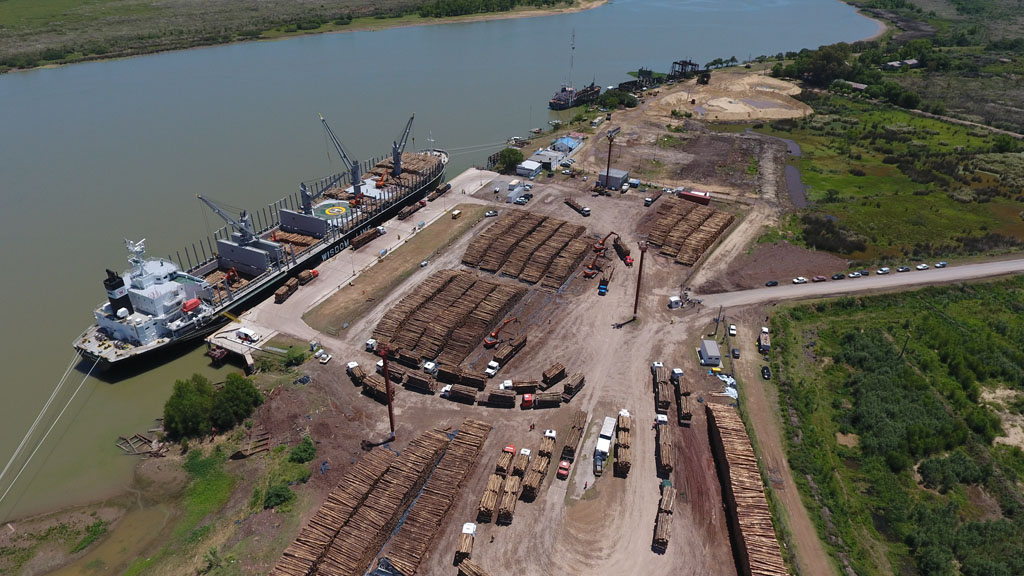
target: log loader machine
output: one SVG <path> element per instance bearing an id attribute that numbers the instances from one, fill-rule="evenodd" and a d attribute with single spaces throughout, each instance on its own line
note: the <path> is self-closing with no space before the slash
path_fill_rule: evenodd
<path id="1" fill-rule="evenodd" d="M 484 338 L 484 347 L 489 349 L 495 347 L 500 342 L 499 335 L 502 329 L 508 324 L 512 322 L 519 322 L 516 317 L 511 317 L 507 319 L 492 332 Z"/>

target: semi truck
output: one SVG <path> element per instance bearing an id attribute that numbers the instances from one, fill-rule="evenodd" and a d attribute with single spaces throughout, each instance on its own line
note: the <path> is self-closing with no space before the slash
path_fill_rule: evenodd
<path id="1" fill-rule="evenodd" d="M 616 418 L 606 417 L 603 422 L 597 443 L 595 448 L 594 459 L 594 472 L 595 476 L 600 476 L 603 471 L 603 466 L 604 460 L 608 458 L 611 450 L 611 444 L 615 434 L 616 424 Z"/>

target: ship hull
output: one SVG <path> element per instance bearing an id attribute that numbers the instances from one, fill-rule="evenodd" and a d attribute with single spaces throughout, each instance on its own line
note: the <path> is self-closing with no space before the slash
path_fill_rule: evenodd
<path id="1" fill-rule="evenodd" d="M 290 267 L 272 272 L 248 285 L 244 293 L 214 309 L 214 314 L 204 325 L 178 337 L 140 347 L 113 359 L 105 356 L 99 356 L 79 346 L 78 342 L 92 334 L 98 328 L 95 324 L 75 340 L 75 349 L 89 364 L 96 363 L 95 368 L 108 373 L 116 373 L 121 370 L 138 369 L 142 361 L 155 365 L 170 356 L 169 352 L 196 345 L 205 337 L 228 322 L 227 314 L 237 316 L 267 298 L 289 278 L 304 270 L 313 269 L 334 257 L 348 247 L 356 236 L 395 217 L 401 209 L 422 199 L 442 182 L 446 173 L 446 157 L 438 174 L 418 189 L 409 193 L 402 199 L 362 222 L 360 226 L 347 231 L 329 236 L 302 253 Z"/>

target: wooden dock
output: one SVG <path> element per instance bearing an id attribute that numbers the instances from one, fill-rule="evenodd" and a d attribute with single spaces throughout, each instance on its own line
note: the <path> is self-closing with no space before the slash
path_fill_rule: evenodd
<path id="1" fill-rule="evenodd" d="M 235 460 L 246 458 L 255 454 L 269 450 L 271 437 L 269 432 L 262 426 L 258 426 L 250 431 L 249 437 L 240 449 L 231 455 L 231 459 Z"/>
<path id="2" fill-rule="evenodd" d="M 129 455 L 139 455 L 162 456 L 167 450 L 166 445 L 155 438 L 151 438 L 137 433 L 129 437 L 119 436 L 116 445 Z"/>

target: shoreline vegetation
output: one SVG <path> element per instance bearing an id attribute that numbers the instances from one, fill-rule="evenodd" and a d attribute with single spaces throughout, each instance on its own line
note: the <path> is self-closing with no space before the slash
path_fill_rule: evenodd
<path id="1" fill-rule="evenodd" d="M 57 45 L 46 45 L 46 41 L 28 37 L 25 44 L 41 45 L 37 50 L 16 52 L 0 43 L 0 74 L 95 61 L 119 59 L 158 53 L 256 41 L 269 41 L 309 35 L 363 31 L 380 31 L 394 28 L 546 16 L 579 12 L 596 8 L 606 4 L 609 0 L 507 0 L 497 3 L 480 0 L 481 11 L 461 14 L 447 6 L 448 0 L 433 0 L 419 4 L 389 9 L 381 7 L 378 12 L 355 16 L 348 10 L 334 15 L 298 16 L 258 28 L 251 28 L 242 23 L 230 28 L 223 27 L 215 31 L 179 30 L 180 36 L 165 36 L 158 33 L 141 34 L 136 38 L 120 38 L 98 39 L 89 33 L 85 39 L 69 39 Z M 0 13 L 0 30 L 7 28 L 15 31 L 11 38 L 18 36 L 18 28 Z M 456 12 L 446 16 L 426 16 L 422 14 Z M 123 47 L 111 48 L 107 43 L 125 43 Z M 67 17 L 65 12 L 53 17 Z M 502 5 L 488 9 L 493 3 Z"/>

